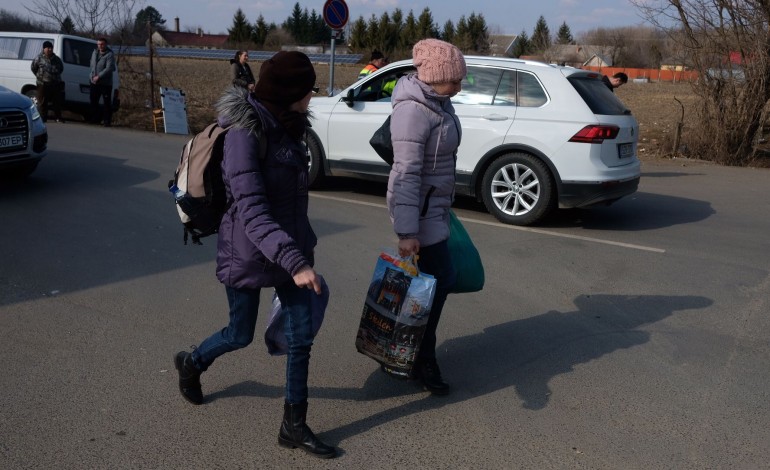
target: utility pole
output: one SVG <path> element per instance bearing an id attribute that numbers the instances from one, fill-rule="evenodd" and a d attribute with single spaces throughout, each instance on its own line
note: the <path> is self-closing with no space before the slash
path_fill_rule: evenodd
<path id="1" fill-rule="evenodd" d="M 150 100 L 151 110 L 154 110 L 156 108 L 155 103 L 155 88 L 154 86 L 155 82 L 154 78 L 153 55 L 152 27 L 152 26 L 150 21 L 148 18 L 147 23 L 149 60 L 149 78 L 150 96 Z"/>

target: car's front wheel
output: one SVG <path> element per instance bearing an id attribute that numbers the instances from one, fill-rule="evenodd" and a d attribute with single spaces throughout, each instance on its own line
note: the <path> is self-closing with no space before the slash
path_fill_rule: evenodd
<path id="1" fill-rule="evenodd" d="M 515 225 L 529 225 L 535 223 L 544 217 L 554 208 L 556 200 L 554 192 L 554 179 L 545 164 L 540 160 L 526 153 L 517 152 L 503 155 L 497 159 L 489 166 L 484 174 L 481 191 L 483 200 L 487 210 L 502 222 Z"/>

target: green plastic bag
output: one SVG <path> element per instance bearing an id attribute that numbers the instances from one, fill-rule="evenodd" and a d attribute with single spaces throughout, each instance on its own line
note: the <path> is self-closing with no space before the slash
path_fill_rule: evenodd
<path id="1" fill-rule="evenodd" d="M 462 224 L 453 211 L 450 209 L 450 236 L 448 240 L 448 246 L 451 256 L 452 262 L 456 272 L 456 282 L 451 292 L 454 293 L 464 293 L 481 291 L 483 289 L 485 278 L 483 265 L 479 254 L 470 237 Z"/>

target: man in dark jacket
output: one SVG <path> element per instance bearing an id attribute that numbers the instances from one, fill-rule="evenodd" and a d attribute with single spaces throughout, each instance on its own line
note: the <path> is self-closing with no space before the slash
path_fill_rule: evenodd
<path id="1" fill-rule="evenodd" d="M 104 104 L 103 126 L 107 127 L 111 126 L 112 106 L 113 74 L 116 69 L 114 53 L 108 46 L 105 38 L 99 38 L 97 41 L 97 47 L 93 52 L 90 61 L 90 67 L 91 85 L 90 92 L 91 116 L 92 122 L 99 123 L 100 119 L 99 100 L 102 99 Z"/>
<path id="2" fill-rule="evenodd" d="M 43 51 L 31 62 L 31 69 L 36 77 L 36 98 L 38 107 L 43 121 L 47 121 L 48 109 L 47 102 L 50 100 L 53 104 L 53 108 L 56 122 L 63 122 L 61 111 L 63 96 L 63 83 L 61 76 L 64 67 L 62 61 L 53 51 L 53 44 L 49 41 L 43 41 Z"/>
<path id="3" fill-rule="evenodd" d="M 204 403 L 199 376 L 221 355 L 248 346 L 253 339 L 259 304 L 261 288 L 274 287 L 282 305 L 285 333 L 288 345 L 284 413 L 278 439 L 280 445 L 291 448 L 298 447 L 317 457 L 330 458 L 336 455 L 336 449 L 320 441 L 306 424 L 308 388 L 307 383 L 310 352 L 313 341 L 311 307 L 313 293 L 322 294 L 320 279 L 313 268 L 316 237 L 308 217 L 308 162 L 302 139 L 307 127 L 307 110 L 315 81 L 314 67 L 304 53 L 281 51 L 263 63 L 253 94 L 243 87 L 232 86 L 216 105 L 221 126 L 230 128 L 225 137 L 222 167 L 228 207 L 219 229 L 216 275 L 225 286 L 229 304 L 229 325 L 209 337 L 190 353 L 182 350 L 174 358 L 179 375 L 179 388 L 184 398 L 194 404 Z M 260 144 L 261 139 L 267 139 L 266 149 Z"/>
<path id="4" fill-rule="evenodd" d="M 610 79 L 605 75 L 602 76 L 602 82 L 608 87 L 610 91 L 614 93 L 614 89 L 619 87 L 624 84 L 628 82 L 628 77 L 624 72 L 619 72 L 614 74 Z"/>

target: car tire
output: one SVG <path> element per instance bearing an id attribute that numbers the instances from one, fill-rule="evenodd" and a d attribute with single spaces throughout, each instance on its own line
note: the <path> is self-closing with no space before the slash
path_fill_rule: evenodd
<path id="1" fill-rule="evenodd" d="M 481 191 L 483 201 L 488 211 L 503 223 L 515 225 L 530 225 L 536 223 L 555 208 L 556 198 L 554 188 L 554 179 L 547 167 L 542 161 L 527 153 L 517 152 L 503 155 L 492 162 L 484 174 Z"/>
<path id="2" fill-rule="evenodd" d="M 308 181 L 309 188 L 318 189 L 323 185 L 326 177 L 324 170 L 324 162 L 320 144 L 315 136 L 309 133 L 305 139 L 308 155 L 309 174 Z"/>

